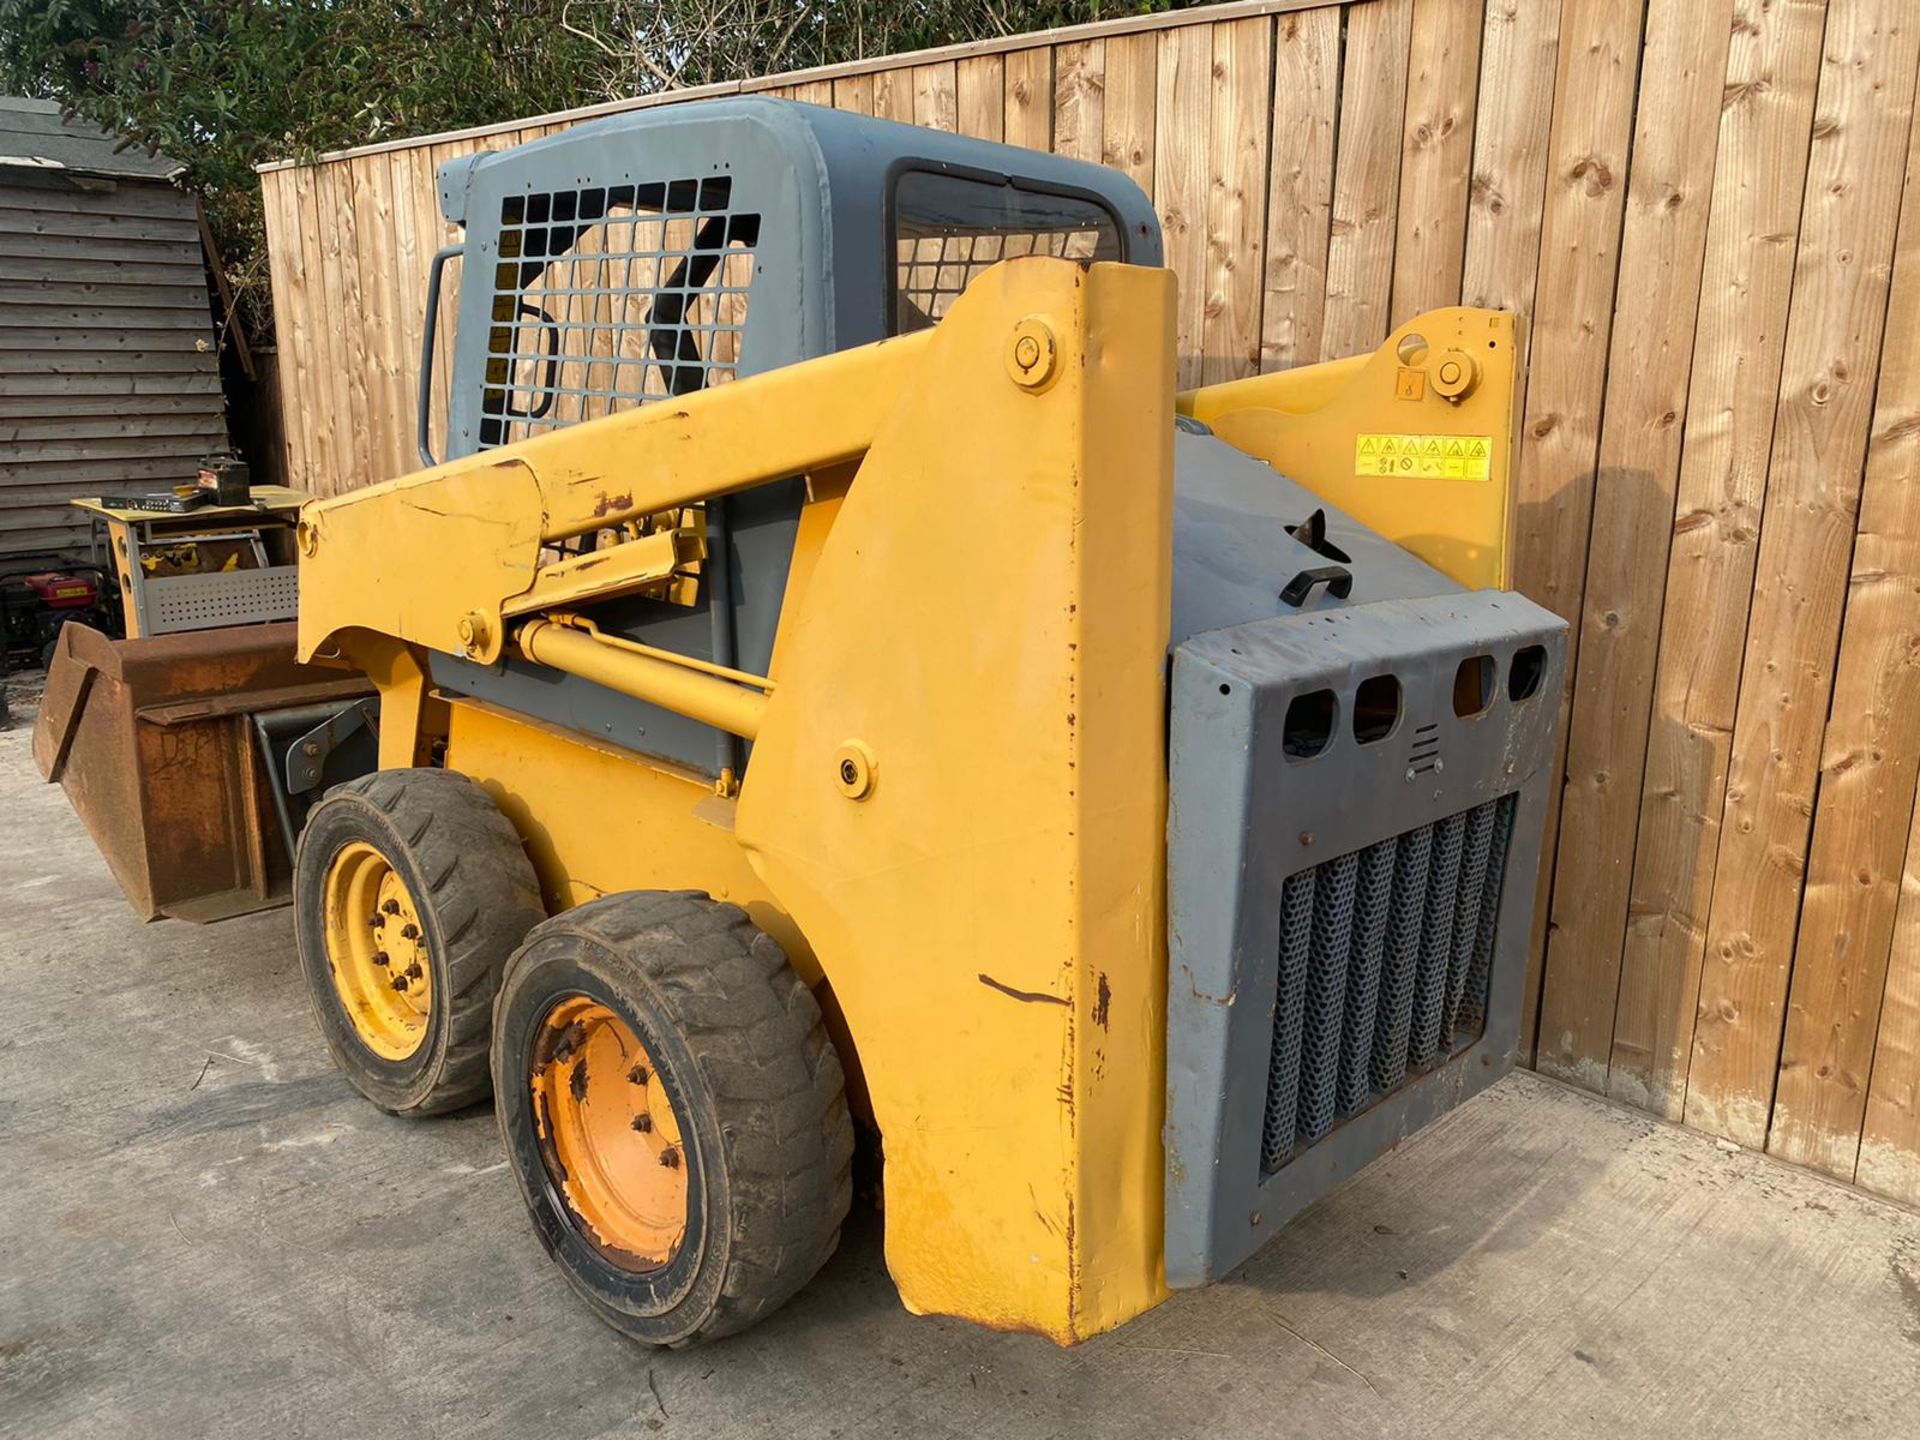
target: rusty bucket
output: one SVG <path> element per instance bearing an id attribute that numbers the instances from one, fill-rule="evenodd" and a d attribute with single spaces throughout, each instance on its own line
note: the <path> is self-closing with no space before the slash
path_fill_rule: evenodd
<path id="1" fill-rule="evenodd" d="M 62 785 L 134 909 L 143 917 L 210 921 L 286 903 L 292 873 L 285 825 L 276 822 L 275 776 L 256 739 L 253 716 L 370 696 L 373 688 L 362 675 L 297 663 L 294 624 L 235 627 L 116 642 L 82 623 L 68 623 L 60 633 L 33 739 L 33 755 L 44 778 Z"/>

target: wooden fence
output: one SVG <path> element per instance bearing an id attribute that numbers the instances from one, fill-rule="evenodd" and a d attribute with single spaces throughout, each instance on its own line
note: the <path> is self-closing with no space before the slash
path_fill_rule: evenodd
<path id="1" fill-rule="evenodd" d="M 1460 301 L 1529 313 L 1533 345 L 1520 470 L 1519 585 L 1574 625 L 1563 789 L 1548 850 L 1527 1035 L 1538 1068 L 1647 1109 L 1913 1202 L 1920 1192 L 1920 560 L 1920 132 L 1911 125 L 1920 35 L 1911 0 L 1286 0 L 1228 5 L 718 88 L 790 96 L 1105 161 L 1153 195 L 1182 285 L 1179 334 L 1184 379 L 1214 380 L 1366 350 L 1418 310 Z M 578 114 L 366 150 L 265 174 L 291 476 L 324 494 L 411 469 L 413 389 L 428 254 L 447 236 L 433 200 L 433 169 L 448 157 L 563 129 Z"/>

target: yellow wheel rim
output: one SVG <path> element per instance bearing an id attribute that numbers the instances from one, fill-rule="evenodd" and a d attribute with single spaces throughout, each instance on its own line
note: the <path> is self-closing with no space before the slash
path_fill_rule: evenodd
<path id="1" fill-rule="evenodd" d="M 687 1162 L 680 1125 L 652 1058 L 631 1027 L 608 1007 L 581 995 L 561 1001 L 547 1014 L 536 1037 L 530 1079 L 536 1134 L 549 1178 L 567 1206 L 578 1231 L 608 1260 L 624 1269 L 640 1271 L 663 1267 L 677 1252 L 686 1234 L 689 1190 Z"/>
<path id="2" fill-rule="evenodd" d="M 353 842 L 335 855 L 324 882 L 325 929 L 328 959 L 338 999 L 360 1038 L 376 1055 L 393 1062 L 413 1056 L 424 1041 L 431 1011 L 432 983 L 428 949 L 420 914 L 404 883 L 379 851 L 365 842 Z"/>

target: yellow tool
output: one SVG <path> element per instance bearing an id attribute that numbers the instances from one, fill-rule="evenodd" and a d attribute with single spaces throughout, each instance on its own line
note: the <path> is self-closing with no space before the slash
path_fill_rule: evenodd
<path id="1" fill-rule="evenodd" d="M 324 1034 L 346 1074 L 390 1111 L 432 1114 L 494 1094 L 509 1158 L 544 1244 L 598 1314 L 641 1341 L 673 1345 L 739 1330 L 787 1299 L 830 1255 L 849 1204 L 857 1125 L 881 1165 L 888 1265 L 907 1307 L 1077 1342 L 1228 1270 L 1316 1195 L 1510 1066 L 1562 652 L 1559 622 L 1501 588 L 1508 574 L 1514 411 L 1522 338 L 1512 317 L 1456 308 L 1420 317 L 1372 356 L 1175 395 L 1174 290 L 1148 202 L 1124 177 L 1075 162 L 780 102 L 734 100 L 626 115 L 449 167 L 441 186 L 449 219 L 466 226 L 448 461 L 302 512 L 299 658 L 355 665 L 380 687 L 379 770 L 335 791 L 309 814 L 296 861 L 296 929 Z"/>

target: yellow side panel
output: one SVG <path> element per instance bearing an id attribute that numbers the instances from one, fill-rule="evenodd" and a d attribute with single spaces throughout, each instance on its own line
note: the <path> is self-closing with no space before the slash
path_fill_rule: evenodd
<path id="1" fill-rule="evenodd" d="M 885 1146 L 887 1263 L 908 1307 L 1073 1341 L 1112 1327 L 1162 1299 L 1165 744 L 1163 671 L 1169 626 L 1174 281 L 1166 271 L 1031 259 L 998 266 L 976 281 L 931 334 L 921 373 L 881 428 L 783 621 L 772 694 L 740 795 L 737 832 L 763 877 L 811 940 L 856 1037 Z M 1016 333 L 1050 335 L 1056 363 L 1043 386 L 1015 383 Z M 842 791 L 839 756 L 855 744 L 872 759 L 874 784 L 863 799 Z"/>
<path id="2" fill-rule="evenodd" d="M 1510 313 L 1456 307 L 1429 312 L 1403 325 L 1373 354 L 1203 388 L 1181 396 L 1181 411 L 1209 425 L 1222 439 L 1259 458 L 1469 588 L 1508 588 L 1514 520 L 1512 486 L 1524 344 L 1523 322 Z M 1465 394 L 1447 395 L 1465 376 Z"/>
<path id="3" fill-rule="evenodd" d="M 701 889 L 746 909 L 756 923 L 781 943 L 804 980 L 816 984 L 820 971 L 797 929 L 750 866 L 732 831 L 733 803 L 715 796 L 711 781 L 468 698 L 451 698 L 447 766 L 481 782 L 525 840 L 550 911 L 558 912 L 605 894 L 637 889 Z"/>

